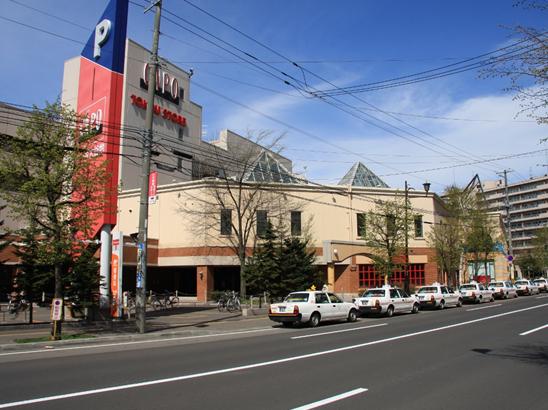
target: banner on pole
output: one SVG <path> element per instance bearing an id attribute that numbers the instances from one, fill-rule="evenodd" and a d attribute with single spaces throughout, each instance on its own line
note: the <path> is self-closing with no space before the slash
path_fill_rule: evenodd
<path id="1" fill-rule="evenodd" d="M 119 231 L 113 232 L 111 263 L 111 293 L 112 297 L 111 312 L 112 317 L 118 318 L 122 316 L 122 288 L 123 266 L 123 233 Z"/>

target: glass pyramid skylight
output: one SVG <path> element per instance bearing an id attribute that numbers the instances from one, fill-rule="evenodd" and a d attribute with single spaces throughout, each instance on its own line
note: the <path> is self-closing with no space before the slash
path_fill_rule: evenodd
<path id="1" fill-rule="evenodd" d="M 259 155 L 255 162 L 247 174 L 244 179 L 245 181 L 264 182 L 288 183 L 295 184 L 302 184 L 306 182 L 293 176 L 282 164 L 266 151 L 263 150 Z"/>
<path id="2" fill-rule="evenodd" d="M 364 165 L 360 162 L 356 162 L 352 167 L 340 181 L 338 185 L 347 185 L 365 187 L 377 187 L 388 188 L 389 186 L 370 170 Z"/>

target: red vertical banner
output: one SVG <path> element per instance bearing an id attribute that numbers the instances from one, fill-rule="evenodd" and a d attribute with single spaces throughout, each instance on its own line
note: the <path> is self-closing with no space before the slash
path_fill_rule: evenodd
<path id="1" fill-rule="evenodd" d="M 111 308 L 111 316 L 117 318 L 122 316 L 122 288 L 123 266 L 123 234 L 117 231 L 113 233 L 111 263 L 111 282 L 110 287 L 112 299 Z"/>
<path id="2" fill-rule="evenodd" d="M 148 192 L 149 204 L 153 204 L 156 203 L 157 196 L 157 192 L 158 172 L 154 171 L 149 174 L 149 190 Z"/>

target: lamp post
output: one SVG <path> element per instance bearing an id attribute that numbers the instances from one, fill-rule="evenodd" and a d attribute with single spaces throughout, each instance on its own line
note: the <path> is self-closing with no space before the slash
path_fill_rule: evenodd
<path id="1" fill-rule="evenodd" d="M 409 186 L 407 180 L 405 182 L 405 244 L 405 270 L 404 285 L 404 289 L 406 293 L 410 293 L 409 278 L 409 260 L 408 227 L 408 211 L 409 205 L 408 207 L 409 190 L 413 190 L 415 189 Z M 427 197 L 431 184 L 428 182 L 424 182 L 423 185 L 424 190 Z"/>

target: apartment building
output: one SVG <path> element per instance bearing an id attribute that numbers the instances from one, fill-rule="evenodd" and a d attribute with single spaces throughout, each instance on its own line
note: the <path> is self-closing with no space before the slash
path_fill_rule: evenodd
<path id="1" fill-rule="evenodd" d="M 514 183 L 508 185 L 510 228 L 513 251 L 515 256 L 526 253 L 532 249 L 532 241 L 537 230 L 548 225 L 548 175 L 545 175 Z M 483 185 L 484 194 L 491 210 L 501 211 L 506 225 L 505 193 L 504 180 L 498 180 L 496 181 L 486 181 Z"/>

